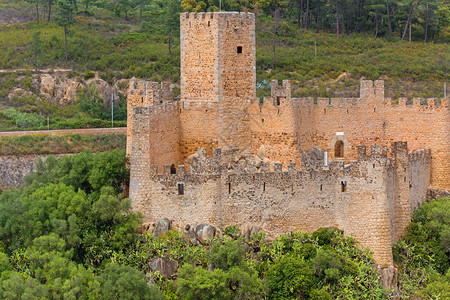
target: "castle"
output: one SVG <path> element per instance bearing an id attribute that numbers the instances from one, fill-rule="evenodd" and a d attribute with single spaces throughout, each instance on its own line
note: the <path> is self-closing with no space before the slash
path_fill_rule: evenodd
<path id="1" fill-rule="evenodd" d="M 272 82 L 271 96 L 261 100 L 256 97 L 255 19 L 252 13 L 216 12 L 212 13 L 182 13 L 181 17 L 181 100 L 173 100 L 169 85 L 132 79 L 128 92 L 128 128 L 127 153 L 130 158 L 130 196 L 134 209 L 142 212 L 146 222 L 153 222 L 163 217 L 172 218 L 174 227 L 183 228 L 188 224 L 209 223 L 219 228 L 231 225 L 254 226 L 273 236 L 295 230 L 313 231 L 321 227 L 338 227 L 347 235 L 353 235 L 365 246 L 373 250 L 376 262 L 384 267 L 393 265 L 391 245 L 404 234 L 411 212 L 424 201 L 429 190 L 450 190 L 450 112 L 448 99 L 414 99 L 412 105 L 402 98 L 395 104 L 384 96 L 384 81 L 361 81 L 360 98 L 292 98 L 290 81 Z"/>

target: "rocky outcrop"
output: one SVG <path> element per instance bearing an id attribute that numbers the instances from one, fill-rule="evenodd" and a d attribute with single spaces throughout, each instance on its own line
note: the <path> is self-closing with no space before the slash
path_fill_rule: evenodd
<path id="1" fill-rule="evenodd" d="M 195 230 L 196 236 L 197 236 L 197 240 L 202 244 L 207 244 L 207 242 L 213 238 L 215 238 L 214 237 L 216 233 L 216 228 L 213 226 L 209 224 L 204 223 L 199 225 L 198 225 Z"/>
<path id="2" fill-rule="evenodd" d="M 79 91 L 91 85 L 95 90 L 99 97 L 103 99 L 105 106 L 109 106 L 111 99 L 111 93 L 114 93 L 114 99 L 119 99 L 119 92 L 126 96 L 126 90 L 128 86 L 128 80 L 126 79 L 114 80 L 113 86 L 99 77 L 97 73 L 94 77 L 87 80 L 80 76 L 74 77 L 69 77 L 67 71 L 58 71 L 54 72 L 42 73 L 38 75 L 33 75 L 32 85 L 34 94 L 45 99 L 46 101 L 63 105 L 67 105 L 76 101 Z M 30 94 L 32 93 L 15 86 L 10 92 L 8 96 L 10 99 L 16 95 L 21 94 Z"/>
<path id="3" fill-rule="evenodd" d="M 163 278 L 166 279 L 170 279 L 176 274 L 179 264 L 177 261 L 173 260 L 168 260 L 160 258 L 154 258 L 149 264 L 149 268 L 154 272 L 158 271 Z"/>
<path id="4" fill-rule="evenodd" d="M 380 267 L 377 267 L 377 272 L 380 277 L 380 283 L 384 288 L 388 290 L 392 290 L 396 288 L 397 287 L 398 277 L 398 271 L 394 266 L 390 265 L 390 266 L 384 268 Z"/>
<path id="5" fill-rule="evenodd" d="M 171 222 L 169 219 L 165 218 L 161 218 L 156 222 L 155 227 L 153 231 L 153 235 L 158 237 L 162 235 L 166 234 L 170 231 L 171 227 Z"/>
<path id="6" fill-rule="evenodd" d="M 20 157 L 14 156 L 0 156 L 0 188 L 15 188 L 19 187 L 22 183 L 24 177 L 33 171 L 35 171 L 37 166 L 37 162 L 39 158 L 45 160 L 47 156 L 24 156 Z"/>

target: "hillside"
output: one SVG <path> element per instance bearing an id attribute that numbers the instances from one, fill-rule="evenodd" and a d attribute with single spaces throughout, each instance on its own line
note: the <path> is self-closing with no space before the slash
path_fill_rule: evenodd
<path id="1" fill-rule="evenodd" d="M 157 1 L 143 13 L 141 23 L 137 9 L 128 11 L 128 20 L 124 20 L 123 15 L 114 13 L 111 9 L 93 6 L 86 12 L 78 12 L 68 35 L 68 61 L 65 60 L 63 28 L 53 21 L 47 22 L 45 17 L 36 25 L 32 4 L 8 0 L 0 0 L 2 11 L 0 34 L 0 74 L 1 88 L 0 97 L 5 98 L 16 86 L 33 91 L 33 86 L 30 82 L 34 67 L 34 57 L 32 49 L 32 34 L 40 31 L 41 48 L 37 57 L 38 68 L 50 71 L 58 69 L 72 70 L 67 75 L 82 81 L 92 71 L 98 72 L 99 77 L 112 84 L 119 79 L 135 77 L 159 81 L 179 82 L 179 33 L 171 33 L 171 55 L 169 51 L 165 19 L 167 15 L 164 5 Z M 261 13 L 257 19 L 257 71 L 258 95 L 263 96 L 269 93 L 267 81 L 274 79 L 292 79 L 295 86 L 294 96 L 357 96 L 360 78 L 385 79 L 388 97 L 443 97 L 443 82 L 449 79 L 448 70 L 449 48 L 447 43 L 415 41 L 409 42 L 400 40 L 401 31 L 394 33 L 392 43 L 385 37 L 376 39 L 368 32 L 341 34 L 338 38 L 328 30 L 298 29 L 295 18 L 285 18 L 278 27 L 275 37 L 276 55 L 275 66 L 273 70 L 273 27 L 275 23 L 271 17 Z M 22 69 L 19 74 L 11 75 L 10 70 Z"/>

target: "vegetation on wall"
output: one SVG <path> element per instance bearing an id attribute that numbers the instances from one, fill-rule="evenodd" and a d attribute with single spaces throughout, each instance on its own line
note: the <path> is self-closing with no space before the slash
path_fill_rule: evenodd
<path id="1" fill-rule="evenodd" d="M 353 238 L 343 236 L 339 230 L 322 228 L 313 233 L 295 232 L 285 234 L 269 243 L 262 231 L 245 237 L 234 225 L 221 230 L 222 234 L 203 244 L 193 245 L 180 233 L 172 231 L 157 238 L 149 233 L 139 234 L 140 214 L 131 211 L 129 199 L 125 199 L 122 194 L 128 178 L 125 151 L 115 151 L 95 154 L 88 152 L 56 159 L 50 156 L 45 163 L 41 163 L 36 172 L 28 176 L 19 190 L 4 191 L 0 196 L 0 297 L 8 299 L 27 298 L 81 298 L 102 299 L 111 297 L 141 299 L 328 299 L 389 299 L 394 291 L 383 291 L 369 250 L 360 248 Z M 400 270 L 398 295 L 405 297 L 418 297 L 438 299 L 448 297 L 449 260 L 448 241 L 450 198 L 424 204 L 414 215 L 406 237 L 395 246 L 396 260 Z M 175 274 L 165 278 L 149 264 L 157 258 L 167 261 L 178 261 L 179 267 Z"/>

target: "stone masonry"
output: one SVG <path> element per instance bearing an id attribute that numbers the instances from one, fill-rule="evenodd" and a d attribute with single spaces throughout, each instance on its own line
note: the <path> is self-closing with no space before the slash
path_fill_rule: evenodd
<path id="1" fill-rule="evenodd" d="M 142 212 L 147 223 L 165 217 L 171 219 L 175 228 L 202 223 L 209 223 L 220 228 L 230 225 L 258 227 L 273 237 L 292 230 L 315 230 L 321 227 L 338 227 L 347 235 L 353 235 L 365 246 L 373 250 L 376 262 L 383 267 L 391 266 L 393 262 L 391 245 L 403 236 L 412 211 L 424 201 L 429 190 L 450 190 L 450 112 L 448 99 L 414 99 L 412 104 L 401 98 L 396 105 L 384 95 L 384 81 L 361 81 L 360 98 L 292 98 L 290 81 L 284 80 L 281 85 L 273 80 L 271 96 L 261 100 L 256 97 L 255 34 L 255 19 L 252 13 L 217 12 L 213 13 L 182 13 L 181 18 L 181 101 L 171 100 L 168 85 L 132 79 L 128 92 L 128 113 L 127 153 L 130 158 L 130 196 L 134 209 Z"/>

